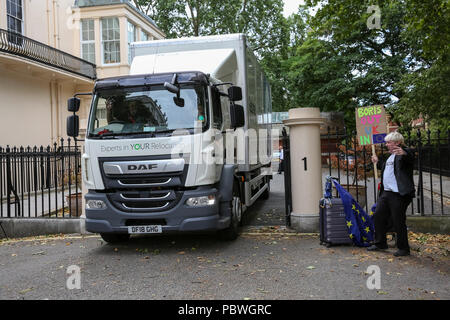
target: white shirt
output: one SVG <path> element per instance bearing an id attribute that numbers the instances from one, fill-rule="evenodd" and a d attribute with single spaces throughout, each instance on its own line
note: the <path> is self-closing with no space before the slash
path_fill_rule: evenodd
<path id="1" fill-rule="evenodd" d="M 398 192 L 398 188 L 395 175 L 394 172 L 394 163 L 395 155 L 393 154 L 387 159 L 383 176 L 383 186 L 385 191 L 387 191 Z"/>
<path id="2" fill-rule="evenodd" d="M 280 160 L 284 160 L 284 154 L 283 149 L 281 149 L 280 154 Z"/>

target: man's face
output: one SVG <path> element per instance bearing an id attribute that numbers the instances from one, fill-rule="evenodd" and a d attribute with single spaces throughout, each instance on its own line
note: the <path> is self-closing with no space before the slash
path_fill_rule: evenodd
<path id="1" fill-rule="evenodd" d="M 394 141 L 386 141 L 385 143 L 387 148 L 390 153 L 394 153 L 392 152 L 396 150 L 399 148 L 400 142 Z"/>

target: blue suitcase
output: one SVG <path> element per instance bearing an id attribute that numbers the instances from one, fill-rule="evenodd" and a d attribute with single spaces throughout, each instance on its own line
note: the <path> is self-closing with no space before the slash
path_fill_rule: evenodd
<path id="1" fill-rule="evenodd" d="M 329 247 L 332 245 L 341 244 L 353 244 L 352 238 L 350 239 L 345 219 L 345 214 L 342 199 L 338 198 L 331 198 L 329 199 L 321 199 L 320 204 L 320 214 L 319 218 L 320 232 L 320 244 Z"/>

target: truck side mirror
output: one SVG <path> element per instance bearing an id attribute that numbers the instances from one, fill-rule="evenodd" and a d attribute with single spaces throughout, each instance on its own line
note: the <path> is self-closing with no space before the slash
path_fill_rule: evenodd
<path id="1" fill-rule="evenodd" d="M 237 101 L 242 100 L 242 91 L 241 87 L 236 86 L 232 86 L 228 88 L 228 94 L 230 101 Z"/>
<path id="2" fill-rule="evenodd" d="M 80 99 L 76 97 L 71 97 L 73 98 L 68 99 L 68 105 L 67 103 L 68 111 L 71 112 L 77 112 L 79 110 L 80 104 Z"/>
<path id="3" fill-rule="evenodd" d="M 67 117 L 67 134 L 68 136 L 76 138 L 79 134 L 79 119 L 78 115 L 74 115 L 76 114 Z"/>
<path id="4" fill-rule="evenodd" d="M 230 107 L 230 113 L 231 127 L 235 128 L 242 127 L 245 125 L 245 118 L 243 106 L 232 103 Z"/>

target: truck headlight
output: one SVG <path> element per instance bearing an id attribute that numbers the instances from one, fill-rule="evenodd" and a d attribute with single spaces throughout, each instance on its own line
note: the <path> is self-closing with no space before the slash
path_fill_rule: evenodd
<path id="1" fill-rule="evenodd" d="M 86 208 L 89 209 L 105 209 L 106 207 L 106 205 L 104 201 L 100 200 L 87 200 L 86 203 Z"/>
<path id="2" fill-rule="evenodd" d="M 210 206 L 215 204 L 215 197 L 214 195 L 210 195 L 208 196 L 194 197 L 190 198 L 186 201 L 186 205 L 193 207 L 200 206 Z"/>

